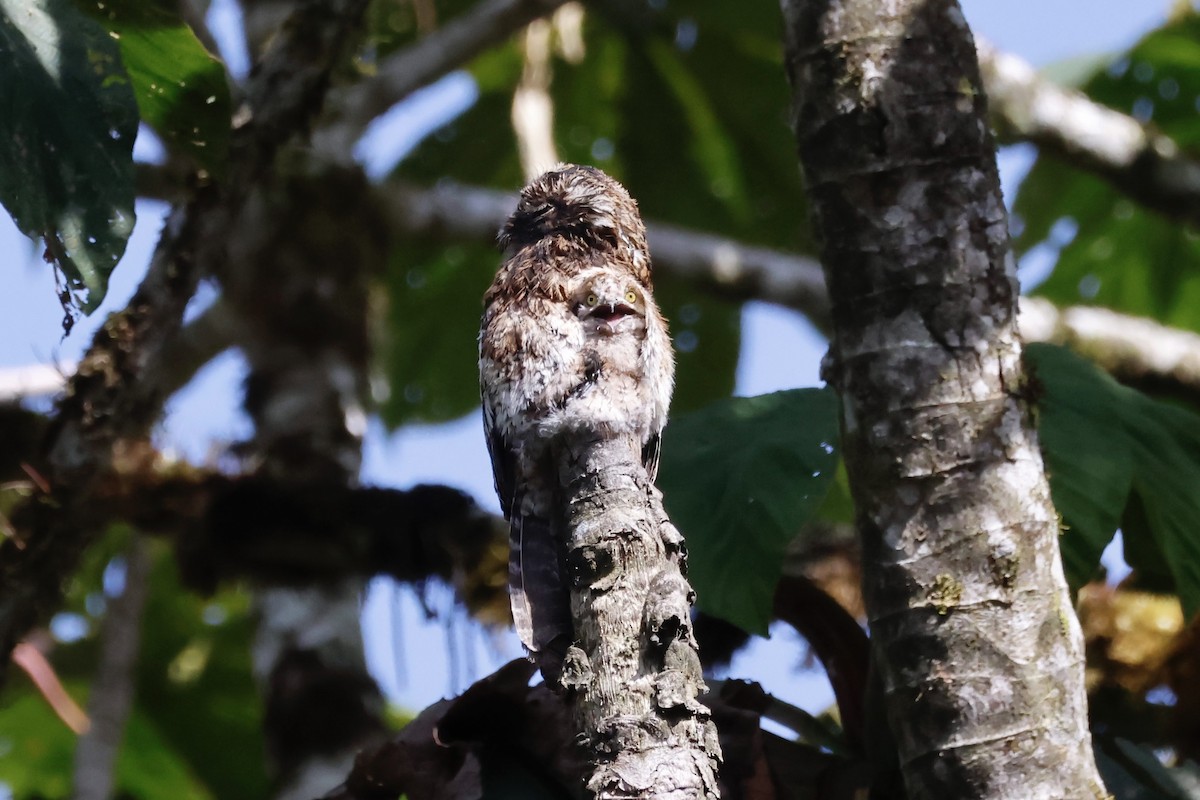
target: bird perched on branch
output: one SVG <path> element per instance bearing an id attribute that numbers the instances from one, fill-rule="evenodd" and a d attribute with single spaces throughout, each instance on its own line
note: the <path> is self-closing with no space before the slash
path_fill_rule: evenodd
<path id="1" fill-rule="evenodd" d="M 660 435 L 667 418 L 674 377 L 673 355 L 666 323 L 653 298 L 645 229 L 635 202 L 619 183 L 592 166 L 561 165 L 535 179 L 522 191 L 517 208 L 498 234 L 507 256 L 485 297 L 480 339 L 480 371 L 484 426 L 502 511 L 510 523 L 510 595 L 516 631 L 531 654 L 562 652 L 571 643 L 572 631 L 565 566 L 562 515 L 555 502 L 559 479 L 554 444 L 572 436 L 628 437 L 639 448 L 651 481 L 657 472 Z"/>

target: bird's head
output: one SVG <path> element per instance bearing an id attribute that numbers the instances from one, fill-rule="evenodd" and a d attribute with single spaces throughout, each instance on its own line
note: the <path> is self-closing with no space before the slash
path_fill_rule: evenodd
<path id="1" fill-rule="evenodd" d="M 501 248 L 518 247 L 536 242 L 548 236 L 555 235 L 578 238 L 593 246 L 645 248 L 645 230 L 637 210 L 637 204 L 620 183 L 595 167 L 564 164 L 542 174 L 523 189 L 516 209 L 501 229 L 498 237 Z"/>
<path id="2" fill-rule="evenodd" d="M 647 305 L 645 291 L 629 273 L 606 271 L 581 278 L 572 298 L 572 308 L 589 332 L 609 336 L 624 332 L 644 332 L 646 328 Z"/>

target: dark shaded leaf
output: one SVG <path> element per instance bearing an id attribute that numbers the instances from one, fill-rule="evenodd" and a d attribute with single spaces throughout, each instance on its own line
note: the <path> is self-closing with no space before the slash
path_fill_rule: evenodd
<path id="1" fill-rule="evenodd" d="M 166 3 L 143 0 L 75 0 L 77 5 L 104 26 L 119 43 L 122 59 L 132 83 L 142 119 L 162 137 L 168 146 L 189 154 L 210 171 L 220 171 L 226 160 L 230 134 L 230 100 L 225 70 L 221 62 L 208 53 L 187 24 Z"/>
<path id="2" fill-rule="evenodd" d="M 676 355 L 676 381 L 671 410 L 673 415 L 698 409 L 718 399 L 727 398 L 733 393 L 741 342 L 741 308 L 713 298 L 687 281 L 663 275 L 655 282 L 655 298 L 667 318 Z"/>
<path id="3" fill-rule="evenodd" d="M 1124 531 L 1127 551 L 1153 575 L 1168 570 L 1188 618 L 1200 608 L 1200 540 L 1193 522 L 1200 517 L 1200 416 L 1122 386 L 1089 362 L 1057 346 L 1035 344 L 1028 346 L 1025 354 L 1045 392 L 1039 403 L 1039 429 L 1055 504 L 1068 526 L 1062 538 L 1063 555 L 1069 578 L 1077 585 L 1093 577 L 1100 554 L 1120 522 L 1131 523 Z"/>
<path id="4" fill-rule="evenodd" d="M 102 302 L 110 274 L 122 255 L 134 223 L 132 149 L 138 122 L 136 101 L 115 40 L 101 26 L 78 11 L 69 0 L 31 0 L 0 5 L 0 139 L 7 143 L 0 151 L 0 199 L 23 232 L 44 241 L 49 255 L 58 263 L 80 308 L 89 313 Z"/>
<path id="5" fill-rule="evenodd" d="M 384 423 L 393 428 L 411 422 L 442 422 L 460 417 L 479 406 L 478 336 L 483 296 L 500 262 L 500 255 L 490 248 L 468 245 L 443 247 L 425 244 L 401 243 L 394 253 L 386 279 L 389 298 L 386 337 L 379 356 L 391 391 L 379 408 Z"/>
<path id="6" fill-rule="evenodd" d="M 836 395 L 830 390 L 804 389 L 747 398 L 728 398 L 697 412 L 673 419 L 665 432 L 660 480 L 669 514 L 689 541 L 689 576 L 698 593 L 698 605 L 704 611 L 734 623 L 748 631 L 765 634 L 787 544 L 820 505 L 834 477 L 838 423 Z"/>
<path id="7" fill-rule="evenodd" d="M 1170 769 L 1164 766 L 1149 749 L 1124 739 L 1104 736 L 1094 736 L 1094 749 L 1097 764 L 1107 789 L 1120 800 L 1197 800 L 1200 796 L 1200 782 L 1194 769 Z"/>

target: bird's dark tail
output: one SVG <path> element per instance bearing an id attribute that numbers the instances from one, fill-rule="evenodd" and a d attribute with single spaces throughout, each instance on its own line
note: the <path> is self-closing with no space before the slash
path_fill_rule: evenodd
<path id="1" fill-rule="evenodd" d="M 550 522 L 543 518 L 513 514 L 510 526 L 509 593 L 516 630 L 524 646 L 535 656 L 548 650 L 565 650 L 572 638 L 573 632 L 562 545 L 555 537 Z M 547 680 L 554 680 L 543 663 L 543 673 Z"/>

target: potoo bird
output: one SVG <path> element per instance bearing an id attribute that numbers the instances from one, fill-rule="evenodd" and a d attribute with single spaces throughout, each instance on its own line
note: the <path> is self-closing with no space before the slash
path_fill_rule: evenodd
<path id="1" fill-rule="evenodd" d="M 501 230 L 498 239 L 507 256 L 485 296 L 480 338 L 480 373 L 484 426 L 501 507 L 510 524 L 509 590 L 515 626 L 523 643 L 533 655 L 546 650 L 563 651 L 573 637 L 564 560 L 564 527 L 554 501 L 558 482 L 553 444 L 571 436 L 629 437 L 639 447 L 651 481 L 656 475 L 661 431 L 666 423 L 674 376 L 673 354 L 665 320 L 654 302 L 645 229 L 634 200 L 620 184 L 596 168 L 562 164 L 533 180 L 522 192 L 516 209 Z"/>

